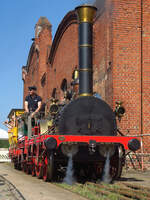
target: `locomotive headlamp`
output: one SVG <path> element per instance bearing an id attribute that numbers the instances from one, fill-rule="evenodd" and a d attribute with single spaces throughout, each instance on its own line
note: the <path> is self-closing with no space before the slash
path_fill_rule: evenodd
<path id="1" fill-rule="evenodd" d="M 115 114 L 118 118 L 119 121 L 121 121 L 121 119 L 125 113 L 125 109 L 122 105 L 122 102 L 118 101 L 120 102 L 116 102 Z"/>
<path id="2" fill-rule="evenodd" d="M 54 104 L 53 103 L 50 107 L 50 113 L 53 114 L 57 114 L 58 110 L 58 105 Z"/>
<path id="3" fill-rule="evenodd" d="M 111 144 L 106 144 L 108 143 L 104 144 L 100 144 L 99 147 L 99 152 L 103 157 L 107 157 L 108 152 L 110 157 L 114 155 L 115 151 L 115 145 Z"/>
<path id="4" fill-rule="evenodd" d="M 140 141 L 134 138 L 134 139 L 129 140 L 128 144 L 128 148 L 132 151 L 138 151 L 136 150 L 140 149 Z"/>
<path id="5" fill-rule="evenodd" d="M 52 99 L 51 102 L 52 102 L 50 106 L 50 110 L 49 110 L 52 115 L 54 115 L 58 113 L 59 108 L 57 104 L 57 100 L 56 99 Z"/>
<path id="6" fill-rule="evenodd" d="M 61 147 L 62 153 L 67 156 L 72 155 L 72 156 L 76 154 L 78 151 L 78 144 L 62 144 Z"/>

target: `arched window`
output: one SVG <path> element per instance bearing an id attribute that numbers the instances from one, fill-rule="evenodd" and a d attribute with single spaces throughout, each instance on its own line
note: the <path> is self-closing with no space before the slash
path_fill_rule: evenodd
<path id="1" fill-rule="evenodd" d="M 64 78 L 62 81 L 60 88 L 62 91 L 66 91 L 67 89 L 67 80 Z"/>
<path id="2" fill-rule="evenodd" d="M 44 87 L 46 83 L 46 73 L 44 73 L 41 79 L 41 86 Z"/>

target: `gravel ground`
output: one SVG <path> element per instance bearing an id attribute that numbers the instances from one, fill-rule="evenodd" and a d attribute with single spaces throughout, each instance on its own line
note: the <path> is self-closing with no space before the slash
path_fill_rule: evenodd
<path id="1" fill-rule="evenodd" d="M 142 186 L 149 187 L 150 189 L 150 170 L 145 171 L 137 170 L 124 170 L 121 177 L 119 181 L 122 182 L 126 182 L 134 184 L 134 183 Z"/>
<path id="2" fill-rule="evenodd" d="M 10 200 L 15 200 L 16 199 L 10 190 L 9 186 L 7 184 L 6 185 L 4 180 L 3 182 L 3 180 L 0 176 L 0 199 L 3 200 L 7 200 L 5 199 Z"/>
<path id="3" fill-rule="evenodd" d="M 24 173 L 24 172 L 13 169 L 13 168 L 12 164 L 4 163 L 0 163 L 0 178 L 1 176 L 0 183 L 0 200 L 50 200 L 85 200 L 85 198 L 81 197 L 78 195 L 58 187 L 50 183 L 46 183 L 42 180 L 35 177 L 33 177 Z M 18 196 L 17 192 L 11 192 L 15 189 L 10 188 L 9 183 L 11 183 L 17 190 L 22 196 L 18 197 Z M 7 183 L 3 180 L 2 180 L 4 176 L 4 179 L 8 181 Z"/>
<path id="4" fill-rule="evenodd" d="M 14 185 L 3 176 L 0 175 L 0 199 L 3 200 L 25 200 L 25 198 L 23 196 Z"/>

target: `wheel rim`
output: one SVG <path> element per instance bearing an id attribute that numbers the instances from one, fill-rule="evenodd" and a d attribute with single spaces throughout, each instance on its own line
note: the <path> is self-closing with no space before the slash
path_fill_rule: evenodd
<path id="1" fill-rule="evenodd" d="M 48 167 L 47 166 L 48 162 L 47 161 L 47 157 L 46 157 L 43 163 L 43 179 L 44 181 L 48 181 L 49 180 L 48 173 Z"/>
<path id="2" fill-rule="evenodd" d="M 22 171 L 25 172 L 26 172 L 26 167 L 27 169 L 26 163 L 23 163 L 22 166 Z"/>
<path id="3" fill-rule="evenodd" d="M 43 180 L 46 181 L 52 181 L 54 176 L 54 160 L 53 155 L 52 153 L 49 157 L 49 159 L 46 157 L 44 161 L 43 168 Z"/>
<path id="4" fill-rule="evenodd" d="M 35 170 L 35 165 L 33 163 L 32 168 L 32 176 L 35 176 L 36 175 Z"/>
<path id="5" fill-rule="evenodd" d="M 40 161 L 38 165 L 36 165 L 35 169 L 36 167 L 35 171 L 36 169 L 36 175 L 39 179 L 42 178 L 42 163 Z"/>
<path id="6" fill-rule="evenodd" d="M 122 163 L 122 158 L 119 157 L 119 148 L 117 148 L 114 161 L 111 163 L 110 161 L 111 165 L 111 170 L 110 168 L 111 174 L 113 179 L 116 179 L 120 177 L 122 172 L 122 166 L 123 168 Z"/>
<path id="7" fill-rule="evenodd" d="M 26 168 L 26 172 L 27 174 L 31 174 L 31 169 L 30 165 L 27 165 Z"/>

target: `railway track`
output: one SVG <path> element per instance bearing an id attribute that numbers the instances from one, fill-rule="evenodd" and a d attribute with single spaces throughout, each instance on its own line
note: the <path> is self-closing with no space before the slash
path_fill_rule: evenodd
<path id="1" fill-rule="evenodd" d="M 5 176 L 0 175 L 0 200 L 7 200 L 5 199 L 10 200 L 25 200 L 25 199 L 18 189 L 9 181 L 4 177 Z"/>
<path id="2" fill-rule="evenodd" d="M 135 200 L 150 200 L 150 188 L 145 187 L 137 185 L 137 184 L 124 183 L 120 183 L 120 182 L 113 185 L 107 184 L 96 184 L 88 182 L 87 184 L 86 182 L 87 187 L 93 192 L 95 192 L 97 195 L 105 197 L 109 197 L 113 199 L 126 200 L 132 199 Z"/>
<path id="3" fill-rule="evenodd" d="M 150 200 L 150 188 L 138 185 L 139 184 L 133 184 L 126 182 L 118 182 L 114 184 L 103 184 L 105 183 L 96 184 L 91 182 L 87 182 L 84 184 L 76 184 L 72 186 L 68 186 L 64 184 L 57 184 L 60 186 L 72 191 L 72 192 L 76 192 L 81 195 L 89 199 L 94 200 Z"/>

